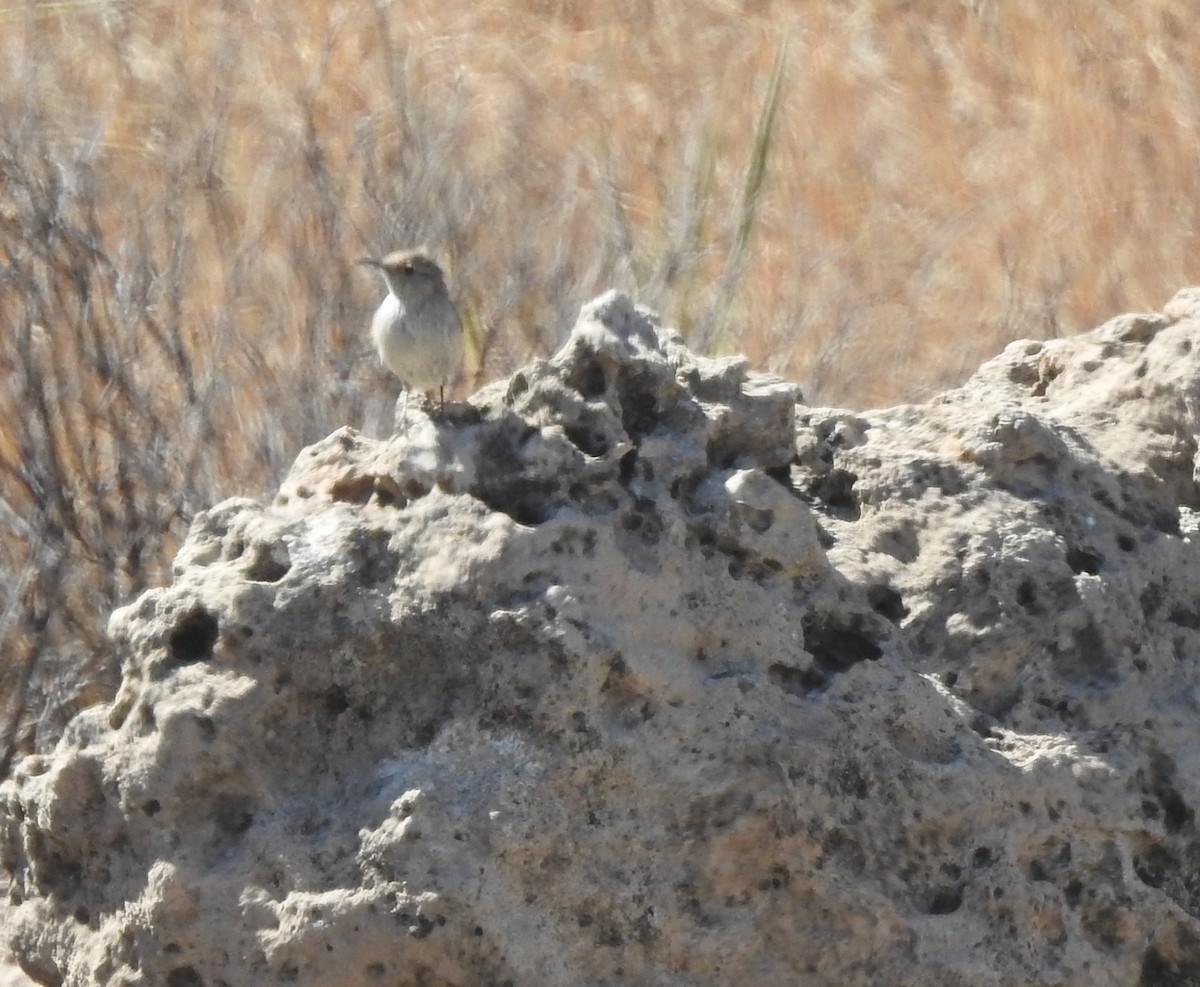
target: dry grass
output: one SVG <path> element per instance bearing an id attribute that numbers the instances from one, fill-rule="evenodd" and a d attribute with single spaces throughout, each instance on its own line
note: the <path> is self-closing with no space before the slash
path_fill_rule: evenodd
<path id="1" fill-rule="evenodd" d="M 397 385 L 374 366 L 363 329 L 380 289 L 352 264 L 363 251 L 426 242 L 447 258 L 474 330 L 480 380 L 550 350 L 582 301 L 608 285 L 632 290 L 703 347 L 746 351 L 757 363 L 801 380 L 811 400 L 861 406 L 922 397 L 957 380 L 1011 338 L 1077 332 L 1121 310 L 1155 308 L 1196 274 L 1200 73 L 1188 39 L 1192 10 L 1180 0 L 1121 5 L 1031 0 L 804 2 L 792 0 L 669 0 L 334 3 L 166 3 L 81 0 L 19 3 L 0 9 L 0 524 L 0 634 L 11 737 L 24 749 L 53 735 L 66 714 L 104 694 L 115 678 L 102 644 L 103 614 L 162 575 L 191 514 L 227 494 L 264 492 L 304 444 L 347 422 L 377 433 L 388 420 Z"/>

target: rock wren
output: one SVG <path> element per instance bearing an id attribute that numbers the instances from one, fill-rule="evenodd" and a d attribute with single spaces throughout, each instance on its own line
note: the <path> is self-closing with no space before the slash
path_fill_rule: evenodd
<path id="1" fill-rule="evenodd" d="M 464 345 L 461 320 L 450 298 L 442 269 L 422 250 L 402 250 L 390 253 L 380 259 L 364 258 L 360 263 L 380 269 L 389 291 L 372 320 L 371 334 L 383 365 L 402 379 L 405 390 L 401 421 L 406 413 L 409 390 L 418 389 L 430 396 L 433 388 L 438 387 L 444 414 L 444 386 L 453 377 L 463 359 Z"/>

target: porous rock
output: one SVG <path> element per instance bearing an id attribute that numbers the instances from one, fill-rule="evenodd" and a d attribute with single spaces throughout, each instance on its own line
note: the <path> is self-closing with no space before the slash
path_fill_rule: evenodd
<path id="1" fill-rule="evenodd" d="M 927 404 L 858 414 L 799 405 L 796 388 L 732 360 L 704 360 L 620 294 L 590 304 L 561 352 L 485 389 L 439 424 L 410 407 L 403 432 L 383 442 L 343 429 L 302 453 L 272 504 L 232 499 L 196 518 L 171 582 L 114 614 L 109 628 L 124 665 L 115 702 L 82 713 L 52 755 L 26 758 L 0 792 L 0 859 L 12 879 L 2 930 L 24 970 L 40 984 L 299 985 L 917 984 L 936 985 L 1168 985 L 1200 982 L 1198 665 L 1200 293 L 1191 291 L 1156 315 L 1123 317 L 1079 338 L 1014 343 L 963 386 Z"/>

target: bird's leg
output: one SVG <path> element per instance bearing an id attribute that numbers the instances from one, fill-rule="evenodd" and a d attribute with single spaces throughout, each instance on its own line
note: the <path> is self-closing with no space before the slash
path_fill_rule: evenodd
<path id="1" fill-rule="evenodd" d="M 410 389 L 407 385 L 403 389 L 403 396 L 400 420 L 401 424 L 401 431 L 406 431 L 407 425 L 406 415 L 407 413 L 407 406 Z"/>

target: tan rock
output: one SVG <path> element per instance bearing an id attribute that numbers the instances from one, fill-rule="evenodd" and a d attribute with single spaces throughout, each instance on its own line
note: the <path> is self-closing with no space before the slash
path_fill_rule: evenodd
<path id="1" fill-rule="evenodd" d="M 123 686 L 113 705 L 81 714 L 53 755 L 24 760 L 0 792 L 0 860 L 12 877 L 3 935 L 25 970 L 40 984 L 293 985 L 1005 985 L 1161 985 L 1200 982 L 1200 849 L 1193 810 L 1200 799 L 1197 436 L 1200 432 L 1200 307 L 1192 290 L 1158 316 L 1126 316 L 1078 338 L 1013 344 L 962 387 L 926 404 L 858 414 L 796 405 L 798 390 L 734 360 L 704 360 L 620 294 L 592 302 L 560 353 L 487 388 L 439 425 L 412 411 L 404 434 L 379 442 L 344 428 L 301 454 L 272 505 L 232 499 L 196 518 L 171 583 L 115 613 L 109 626 L 123 661 Z"/>

